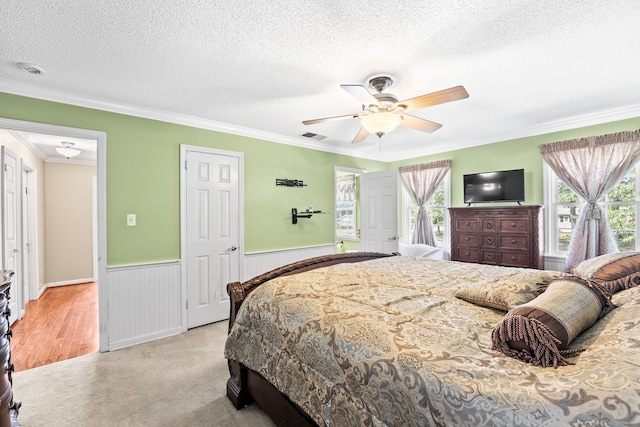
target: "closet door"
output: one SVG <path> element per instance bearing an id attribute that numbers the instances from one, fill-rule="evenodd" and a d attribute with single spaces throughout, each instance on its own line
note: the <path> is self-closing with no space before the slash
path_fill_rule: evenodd
<path id="1" fill-rule="evenodd" d="M 360 175 L 361 187 L 362 225 L 361 238 L 359 246 L 361 251 L 392 253 L 398 251 L 398 174 L 397 169 L 385 171 L 367 173 Z"/>

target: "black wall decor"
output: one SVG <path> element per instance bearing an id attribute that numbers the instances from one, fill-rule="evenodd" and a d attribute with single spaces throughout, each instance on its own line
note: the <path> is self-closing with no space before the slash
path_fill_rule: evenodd
<path id="1" fill-rule="evenodd" d="M 276 179 L 276 186 L 296 187 L 300 187 L 307 186 L 306 184 L 303 184 L 303 180 L 287 179 Z"/>

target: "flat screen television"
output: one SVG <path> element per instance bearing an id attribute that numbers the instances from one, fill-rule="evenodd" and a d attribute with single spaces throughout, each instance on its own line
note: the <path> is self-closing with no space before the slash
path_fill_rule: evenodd
<path id="1" fill-rule="evenodd" d="M 525 198 L 524 169 L 517 169 L 513 170 L 497 171 L 464 175 L 464 202 L 468 204 L 475 203 L 508 202 L 523 202 Z"/>

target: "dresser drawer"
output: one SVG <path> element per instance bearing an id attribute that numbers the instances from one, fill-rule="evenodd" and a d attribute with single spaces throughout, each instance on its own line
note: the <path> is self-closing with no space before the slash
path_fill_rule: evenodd
<path id="1" fill-rule="evenodd" d="M 514 249 L 529 250 L 529 235 L 500 235 L 499 239 L 500 241 L 500 249 Z"/>
<path id="2" fill-rule="evenodd" d="M 496 234 L 483 234 L 482 237 L 482 246 L 484 247 L 495 248 L 497 247 L 498 237 Z"/>
<path id="3" fill-rule="evenodd" d="M 464 247 L 471 246 L 475 247 L 479 246 L 480 242 L 480 235 L 478 234 L 466 233 L 462 233 L 457 235 L 457 244 L 460 246 L 466 246 Z"/>
<path id="4" fill-rule="evenodd" d="M 515 252 L 505 251 L 500 253 L 499 261 L 500 265 L 506 266 L 517 267 L 530 267 L 530 253 L 526 252 Z"/>
<path id="5" fill-rule="evenodd" d="M 529 222 L 528 218 L 499 218 L 499 228 L 500 232 L 507 232 L 527 233 L 529 230 Z"/>
<path id="6" fill-rule="evenodd" d="M 465 262 L 471 262 L 476 263 L 480 262 L 480 250 L 473 248 L 458 248 L 456 255 L 455 253 L 453 259 L 458 261 Z"/>
<path id="7" fill-rule="evenodd" d="M 482 231 L 485 232 L 496 232 L 497 228 L 496 229 L 497 221 L 495 218 L 483 218 L 482 221 Z"/>
<path id="8" fill-rule="evenodd" d="M 482 250 L 482 261 L 480 261 L 484 264 L 498 264 L 498 260 L 499 258 L 498 253 L 497 251 L 489 250 Z"/>
<path id="9" fill-rule="evenodd" d="M 476 232 L 480 230 L 480 218 L 456 218 L 454 226 L 454 230 L 457 232 Z"/>

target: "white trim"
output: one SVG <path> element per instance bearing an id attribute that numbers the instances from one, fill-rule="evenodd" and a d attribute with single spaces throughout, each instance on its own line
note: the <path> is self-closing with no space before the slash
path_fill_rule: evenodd
<path id="1" fill-rule="evenodd" d="M 307 141 L 259 130 L 178 113 L 136 105 L 110 101 L 71 92 L 56 90 L 0 78 L 0 92 L 2 92 L 39 99 L 83 107 L 133 116 L 226 133 L 320 151 L 354 156 L 350 150 L 339 147 L 325 146 L 321 147 L 313 145 Z M 378 156 L 374 155 L 365 158 L 376 160 Z"/>
<path id="2" fill-rule="evenodd" d="M 107 251 L 106 238 L 106 168 L 107 164 L 106 155 L 107 136 L 106 132 L 55 125 L 2 118 L 0 118 L 0 128 L 59 135 L 62 136 L 95 139 L 97 143 L 97 172 L 98 194 L 97 198 L 98 250 L 98 262 L 99 266 L 98 279 L 99 336 L 100 344 L 100 351 L 108 351 L 108 303 L 106 290 L 108 286 L 106 272 Z M 0 79 L 0 90 L 2 90 L 2 79 Z"/>
<path id="3" fill-rule="evenodd" d="M 335 248 L 335 243 L 328 243 L 326 244 L 322 244 L 305 246 L 286 248 L 279 249 L 258 251 L 252 252 L 246 252 L 244 257 L 257 256 L 267 254 L 272 254 L 285 253 L 293 251 L 326 247 L 331 247 Z"/>
<path id="4" fill-rule="evenodd" d="M 79 284 L 92 283 L 96 281 L 92 278 L 85 278 L 83 279 L 77 279 L 65 281 L 54 282 L 46 283 L 45 286 L 46 288 L 64 286 L 75 285 Z"/>
<path id="5" fill-rule="evenodd" d="M 176 260 L 160 261 L 143 263 L 123 264 L 107 266 L 106 270 L 109 272 L 129 270 L 133 269 L 137 269 L 167 265 L 176 264 L 181 263 L 181 260 Z"/>
<path id="6" fill-rule="evenodd" d="M 592 114 L 568 118 L 512 132 L 458 142 L 453 147 L 451 141 L 442 141 L 441 143 L 427 144 L 419 149 L 394 155 L 390 153 L 376 154 L 356 152 L 350 147 L 319 146 L 294 138 L 272 133 L 177 113 L 130 104 L 115 102 L 66 91 L 57 90 L 28 84 L 0 77 L 0 91 L 17 95 L 123 114 L 216 131 L 320 151 L 379 161 L 390 162 L 398 161 L 503 141 L 522 138 L 584 127 L 632 118 L 640 117 L 640 103 Z"/>
<path id="7" fill-rule="evenodd" d="M 244 153 L 206 147 L 184 144 L 180 144 L 180 230 L 181 260 L 187 260 L 187 238 L 186 219 L 187 201 L 186 192 L 187 178 L 185 166 L 188 152 L 194 152 L 232 157 L 238 159 L 238 219 L 239 223 L 238 248 L 238 279 L 242 280 L 244 271 L 244 244 L 245 240 L 244 235 Z M 186 263 L 181 270 L 181 307 L 185 307 L 187 303 L 188 292 L 187 283 L 187 270 Z M 184 332 L 188 327 L 187 311 L 182 309 L 182 326 Z"/>
<path id="8" fill-rule="evenodd" d="M 30 280 L 29 293 L 29 299 L 33 300 L 37 299 L 40 280 L 39 273 L 39 240 L 38 235 L 39 231 L 38 226 L 38 199 L 37 195 L 40 190 L 37 185 L 38 181 L 38 170 L 28 162 L 23 159 L 23 169 L 27 169 L 27 181 L 26 186 L 30 192 L 27 195 L 28 212 L 34 213 L 27 218 L 29 231 L 30 244 L 29 253 L 29 276 Z"/>

